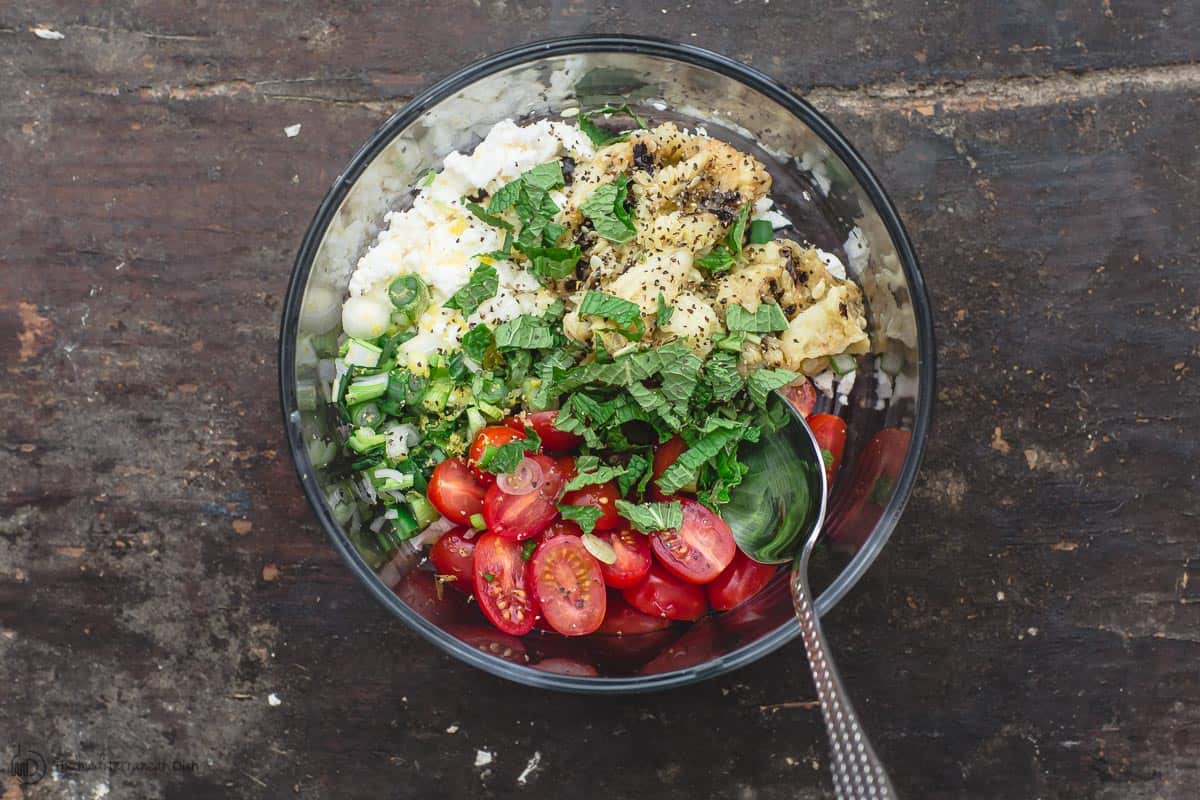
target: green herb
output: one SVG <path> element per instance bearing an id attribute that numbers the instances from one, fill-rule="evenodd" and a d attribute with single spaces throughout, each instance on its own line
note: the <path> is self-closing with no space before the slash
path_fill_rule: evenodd
<path id="1" fill-rule="evenodd" d="M 574 491 L 589 486 L 603 484 L 620 476 L 626 472 L 626 467 L 602 465 L 595 466 L 586 471 L 578 465 L 583 456 L 576 460 L 577 475 L 565 484 L 564 491 Z"/>
<path id="2" fill-rule="evenodd" d="M 604 318 L 623 326 L 630 326 L 641 319 L 640 307 L 631 301 L 602 292 L 589 290 L 585 295 L 579 307 L 579 315 L 597 316 Z"/>
<path id="3" fill-rule="evenodd" d="M 498 349 L 514 348 L 529 349 L 539 349 L 551 347 L 555 344 L 555 336 L 550 324 L 541 318 L 530 315 L 522 315 L 499 325 L 494 332 L 495 344 Z"/>
<path id="4" fill-rule="evenodd" d="M 674 312 L 674 308 L 666 303 L 663 293 L 659 291 L 657 298 L 656 327 L 661 328 L 668 324 Z"/>
<path id="5" fill-rule="evenodd" d="M 728 233 L 726 239 L 728 248 L 735 256 L 742 252 L 746 226 L 751 208 L 749 203 L 741 208 L 738 215 Z"/>
<path id="6" fill-rule="evenodd" d="M 616 505 L 619 514 L 630 522 L 635 529 L 646 534 L 667 530 L 677 530 L 683 526 L 683 513 L 681 501 L 664 502 L 632 503 L 618 498 Z"/>
<path id="7" fill-rule="evenodd" d="M 879 506 L 885 506 L 890 499 L 894 491 L 895 486 L 895 482 L 893 478 L 887 475 L 881 475 L 873 485 L 870 493 L 868 499 L 872 504 Z"/>
<path id="8" fill-rule="evenodd" d="M 708 419 L 703 427 L 708 429 L 685 450 L 672 465 L 668 467 L 656 481 L 658 488 L 665 494 L 673 494 L 685 486 L 697 482 L 699 470 L 712 459 L 716 458 L 719 452 L 730 445 L 736 445 L 746 434 L 750 424 L 745 421 L 736 421 L 714 416 Z"/>
<path id="9" fill-rule="evenodd" d="M 738 370 L 739 353 L 724 350 L 716 350 L 704 364 L 704 379 L 712 394 L 712 401 L 719 403 L 726 403 L 733 399 L 744 386 L 745 382 Z"/>
<path id="10" fill-rule="evenodd" d="M 582 255 L 581 248 L 576 245 L 569 248 L 559 247 L 520 247 L 521 251 L 530 259 L 529 270 L 544 282 L 548 280 L 559 280 L 573 273 Z"/>
<path id="11" fill-rule="evenodd" d="M 496 294 L 499 282 L 498 273 L 494 267 L 488 264 L 480 264 L 473 271 L 467 284 L 456 292 L 445 304 L 445 308 L 461 310 L 466 317 L 472 314 L 477 308 Z"/>
<path id="12" fill-rule="evenodd" d="M 758 369 L 750 374 L 747 379 L 747 391 L 752 401 L 760 407 L 765 407 L 769 394 L 775 390 L 792 383 L 799 377 L 797 373 L 784 369 Z"/>
<path id="13" fill-rule="evenodd" d="M 592 121 L 592 117 L 603 115 L 621 114 L 631 117 L 640 129 L 648 128 L 646 124 L 632 109 L 627 103 L 619 107 L 609 106 L 581 114 L 579 118 L 579 128 L 592 142 L 597 147 L 602 147 L 606 145 L 625 140 L 629 134 L 613 134 L 601 128 Z"/>
<path id="14" fill-rule="evenodd" d="M 555 161 L 544 163 L 534 167 L 521 175 L 520 179 L 528 186 L 533 186 L 547 191 L 564 186 L 564 177 L 561 167 L 561 161 Z"/>
<path id="15" fill-rule="evenodd" d="M 729 269 L 734 264 L 734 256 L 727 248 L 722 245 L 718 245 L 709 253 L 697 259 L 696 264 L 710 273 L 718 273 Z"/>
<path id="16" fill-rule="evenodd" d="M 409 274 L 400 276 L 391 282 L 388 288 L 389 299 L 394 309 L 392 317 L 393 321 L 409 326 L 413 325 L 429 306 L 430 296 L 428 288 L 424 281 L 416 275 Z"/>
<path id="17" fill-rule="evenodd" d="M 630 458 L 623 472 L 616 478 L 619 493 L 624 496 L 628 494 L 632 488 L 644 479 L 648 479 L 650 472 L 649 468 L 651 464 L 648 458 L 636 453 L 630 456 Z M 644 487 L 639 492 L 644 491 Z"/>
<path id="18" fill-rule="evenodd" d="M 751 220 L 749 227 L 749 243 L 752 245 L 758 245 L 770 242 L 773 238 L 773 225 L 769 220 L 761 219 Z"/>
<path id="19" fill-rule="evenodd" d="M 528 539 L 522 543 L 522 559 L 527 562 L 531 559 L 533 554 L 537 547 L 537 541 L 534 539 Z"/>
<path id="20" fill-rule="evenodd" d="M 437 177 L 437 172 L 431 168 L 420 180 L 420 185 L 423 187 L 429 187 Z"/>
<path id="21" fill-rule="evenodd" d="M 490 583 L 495 581 L 497 576 L 493 573 L 489 572 L 486 572 L 482 574 L 484 581 Z"/>
<path id="22" fill-rule="evenodd" d="M 490 213 L 477 203 L 463 198 L 462 203 L 472 214 L 485 223 L 493 227 L 500 228 L 506 231 L 513 231 L 513 225 L 499 216 L 494 215 Z"/>
<path id="23" fill-rule="evenodd" d="M 462 351 L 470 358 L 478 364 L 483 365 L 488 352 L 494 346 L 494 339 L 492 331 L 485 325 L 479 325 L 471 328 L 461 339 Z"/>
<path id="24" fill-rule="evenodd" d="M 827 469 L 832 467 L 835 459 L 833 453 L 828 449 L 823 448 L 821 451 L 821 457 L 824 465 Z"/>
<path id="25" fill-rule="evenodd" d="M 487 526 L 482 514 L 477 513 L 470 516 L 469 521 L 472 527 L 476 530 L 485 530 Z"/>
<path id="26" fill-rule="evenodd" d="M 498 447 L 488 444 L 478 462 L 477 467 L 492 474 L 513 473 L 528 453 L 536 453 L 541 445 L 540 439 L 532 429 L 526 427 L 526 439 L 516 439 Z"/>
<path id="27" fill-rule="evenodd" d="M 576 522 L 585 533 L 589 533 L 593 531 L 596 523 L 603 514 L 600 508 L 594 505 L 579 505 L 581 506 L 558 504 L 558 510 L 564 519 Z"/>
<path id="28" fill-rule="evenodd" d="M 598 187 L 580 206 L 581 213 L 593 222 L 596 232 L 604 238 L 617 243 L 629 242 L 636 234 L 635 226 L 624 206 L 628 193 L 629 178 L 622 173 L 616 180 Z"/>
<path id="29" fill-rule="evenodd" d="M 751 312 L 740 305 L 734 304 L 727 307 L 726 312 L 726 326 L 731 332 L 742 331 L 757 333 L 767 333 L 785 330 L 788 326 L 788 322 L 779 306 L 771 303 L 760 303 L 756 310 Z"/>

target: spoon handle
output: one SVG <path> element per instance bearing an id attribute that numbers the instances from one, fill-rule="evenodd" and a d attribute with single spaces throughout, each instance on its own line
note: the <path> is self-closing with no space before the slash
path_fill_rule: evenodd
<path id="1" fill-rule="evenodd" d="M 884 767 L 871 746 L 862 728 L 828 651 L 819 620 L 814 610 L 807 578 L 808 548 L 803 557 L 798 559 L 792 575 L 792 594 L 831 746 L 833 783 L 838 800 L 897 800 L 897 796 Z"/>

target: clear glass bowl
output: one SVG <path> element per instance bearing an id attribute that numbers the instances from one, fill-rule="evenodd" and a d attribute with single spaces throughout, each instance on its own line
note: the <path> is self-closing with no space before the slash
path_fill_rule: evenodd
<path id="1" fill-rule="evenodd" d="M 729 672 L 771 652 L 798 635 L 784 571 L 762 592 L 738 608 L 683 627 L 634 636 L 573 639 L 535 632 L 520 641 L 497 633 L 451 589 L 439 603 L 419 553 L 404 553 L 379 575 L 361 535 L 338 524 L 326 495 L 345 465 L 336 460 L 315 468 L 333 449 L 324 443 L 337 441 L 319 399 L 320 366 L 311 338 L 339 331 L 340 307 L 355 262 L 374 241 L 387 212 L 408 207 L 411 187 L 451 151 L 472 149 L 498 120 L 559 117 L 564 110 L 628 102 L 654 123 L 672 119 L 753 152 L 774 176 L 772 195 L 798 231 L 785 233 L 839 255 L 865 289 L 873 353 L 861 358 L 858 378 L 844 405 L 825 397 L 820 404 L 846 418 L 849 430 L 845 459 L 831 497 L 827 545 L 815 563 L 818 613 L 827 612 L 858 581 L 887 541 L 912 490 L 930 424 L 934 392 L 934 347 L 930 307 L 913 249 L 895 209 L 863 160 L 828 121 L 769 77 L 725 57 L 695 47 L 647 39 L 613 36 L 584 36 L 546 41 L 515 48 L 472 65 L 425 91 L 385 123 L 355 155 L 322 202 L 300 248 L 284 306 L 280 356 L 282 406 L 289 445 L 308 501 L 339 552 L 373 596 L 419 634 L 466 663 L 526 685 L 580 692 L 629 693 L 679 686 Z"/>

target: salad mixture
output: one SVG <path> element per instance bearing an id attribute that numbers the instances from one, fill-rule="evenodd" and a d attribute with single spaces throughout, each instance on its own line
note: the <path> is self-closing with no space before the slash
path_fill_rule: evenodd
<path id="1" fill-rule="evenodd" d="M 470 595 L 490 622 L 504 633 L 523 636 L 536 626 L 568 636 L 647 630 L 646 619 L 687 620 L 732 608 L 764 587 L 776 570 L 742 556 L 720 512 L 747 473 L 738 451 L 773 429 L 767 399 L 780 389 L 808 414 L 818 394 L 808 375 L 828 388 L 838 376 L 853 380 L 854 356 L 869 350 L 861 292 L 837 257 L 775 233 L 791 225 L 770 200 L 771 178 L 762 163 L 729 144 L 669 122 L 652 127 L 624 107 L 601 109 L 564 122 L 498 123 L 471 154 L 454 153 L 419 183 L 410 209 L 388 214 L 387 226 L 352 275 L 329 381 L 329 400 L 341 423 L 352 470 L 328 500 L 364 555 L 382 566 L 402 547 L 427 546 L 438 584 Z M 836 415 L 818 415 L 811 420 L 832 473 L 840 461 L 846 426 Z"/>

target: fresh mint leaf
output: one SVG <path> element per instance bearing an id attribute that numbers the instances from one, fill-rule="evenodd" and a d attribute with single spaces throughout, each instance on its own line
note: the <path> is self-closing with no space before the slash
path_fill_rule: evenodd
<path id="1" fill-rule="evenodd" d="M 663 293 L 659 291 L 657 298 L 656 326 L 661 328 L 668 324 L 674 312 L 674 308 L 666 303 Z"/>
<path id="2" fill-rule="evenodd" d="M 478 469 L 494 474 L 512 473 L 525 457 L 527 453 L 536 453 L 540 448 L 541 444 L 540 439 L 532 429 L 527 427 L 526 432 L 527 438 L 514 440 L 498 447 L 488 444 L 477 465 Z"/>
<path id="3" fill-rule="evenodd" d="M 585 295 L 578 310 L 580 315 L 596 316 L 604 318 L 623 326 L 629 326 L 641 318 L 640 308 L 637 304 L 625 299 L 599 291 L 589 290 Z"/>
<path id="4" fill-rule="evenodd" d="M 480 205 L 463 197 L 462 202 L 465 208 L 469 211 L 476 217 L 485 223 L 493 227 L 500 228 L 506 231 L 512 231 L 513 227 L 511 223 L 498 216 L 491 214 Z"/>
<path id="5" fill-rule="evenodd" d="M 523 182 L 520 177 L 503 186 L 492 195 L 486 211 L 491 214 L 498 214 L 504 212 L 515 204 L 520 197 Z"/>
<path id="6" fill-rule="evenodd" d="M 646 534 L 667 530 L 677 530 L 683 526 L 683 513 L 681 501 L 664 502 L 634 503 L 620 499 L 616 501 L 617 512 L 630 522 L 635 529 Z"/>
<path id="7" fill-rule="evenodd" d="M 529 271 L 543 281 L 559 280 L 573 273 L 582 255 L 581 248 L 577 245 L 568 248 L 535 246 L 531 247 L 521 247 L 522 252 L 529 258 Z"/>
<path id="8" fill-rule="evenodd" d="M 726 448 L 721 450 L 705 470 L 699 482 L 700 489 L 696 496 L 700 502 L 715 511 L 718 506 L 729 502 L 731 490 L 741 483 L 750 468 L 738 459 L 736 448 Z"/>
<path id="9" fill-rule="evenodd" d="M 526 185 L 533 186 L 547 191 L 563 187 L 565 183 L 561 161 L 556 160 L 536 166 L 522 174 L 520 178 Z"/>
<path id="10" fill-rule="evenodd" d="M 727 446 L 742 439 L 749 424 L 714 416 L 708 419 L 705 427 L 711 428 L 690 444 L 674 463 L 666 469 L 656 482 L 659 489 L 665 494 L 673 494 L 683 487 L 696 482 L 699 470 Z"/>
<path id="11" fill-rule="evenodd" d="M 712 393 L 712 401 L 718 403 L 725 403 L 730 401 L 741 391 L 745 384 L 744 380 L 738 370 L 739 357 L 737 353 L 724 350 L 718 350 L 711 355 L 704 365 L 704 378 Z"/>
<path id="12" fill-rule="evenodd" d="M 648 458 L 636 453 L 631 455 L 623 473 L 616 478 L 619 493 L 624 497 L 640 481 L 649 474 L 651 464 Z"/>
<path id="13" fill-rule="evenodd" d="M 427 187 L 431 185 L 437 176 L 437 172 L 431 168 L 420 180 L 420 186 Z"/>
<path id="14" fill-rule="evenodd" d="M 523 315 L 498 325 L 494 332 L 495 345 L 499 349 L 513 348 L 524 349 L 538 349 L 552 347 L 555 342 L 554 332 L 545 320 L 529 315 Z"/>
<path id="15" fill-rule="evenodd" d="M 751 373 L 747 379 L 747 391 L 752 401 L 760 407 L 765 407 L 769 394 L 773 391 L 791 383 L 799 377 L 797 373 L 784 369 L 760 369 Z"/>
<path id="16" fill-rule="evenodd" d="M 495 268 L 488 264 L 480 264 L 473 271 L 467 284 L 456 292 L 445 304 L 446 308 L 461 310 L 465 317 L 474 313 L 479 306 L 495 295 L 499 284 L 498 274 Z"/>
<path id="17" fill-rule="evenodd" d="M 559 504 L 558 509 L 563 519 L 576 522 L 585 533 L 591 533 L 594 529 L 597 522 L 604 513 L 597 505 L 573 505 Z"/>
<path id="18" fill-rule="evenodd" d="M 734 304 L 727 307 L 726 312 L 726 326 L 730 332 L 743 331 L 753 333 L 769 333 L 785 330 L 788 326 L 788 322 L 779 306 L 771 303 L 760 303 L 756 310 L 751 312 L 740 305 Z"/>
<path id="19" fill-rule="evenodd" d="M 483 364 L 488 351 L 494 344 L 494 338 L 491 330 L 485 325 L 479 325 L 470 329 L 462 338 L 461 343 L 462 351 L 470 358 L 478 364 Z"/>
<path id="20" fill-rule="evenodd" d="M 633 239 L 637 231 L 623 204 L 628 193 L 628 177 L 622 174 L 616 180 L 598 187 L 580 206 L 581 213 L 593 222 L 596 232 L 602 237 L 615 243 L 624 243 Z"/>
<path id="21" fill-rule="evenodd" d="M 734 264 L 734 256 L 724 245 L 718 245 L 709 253 L 697 259 L 696 264 L 710 273 L 719 273 L 727 270 Z"/>
<path id="22" fill-rule="evenodd" d="M 565 484 L 564 491 L 574 491 L 589 486 L 603 484 L 615 479 L 626 471 L 626 467 L 602 465 L 588 471 L 579 471 L 576 476 Z"/>
<path id="23" fill-rule="evenodd" d="M 729 231 L 727 235 L 727 245 L 730 251 L 735 255 L 740 254 L 743 248 L 743 243 L 747 221 L 750 213 L 752 204 L 747 203 L 740 211 Z"/>
<path id="24" fill-rule="evenodd" d="M 597 148 L 626 139 L 628 134 L 613 134 L 601 128 L 593 122 L 592 117 L 604 115 L 618 114 L 627 116 L 632 118 L 639 128 L 646 129 L 647 125 L 632 109 L 630 105 L 626 104 L 618 107 L 610 106 L 581 114 L 579 120 L 579 128 L 592 142 Z"/>

